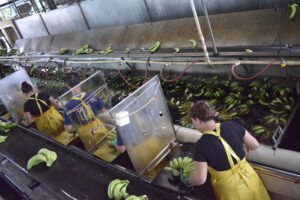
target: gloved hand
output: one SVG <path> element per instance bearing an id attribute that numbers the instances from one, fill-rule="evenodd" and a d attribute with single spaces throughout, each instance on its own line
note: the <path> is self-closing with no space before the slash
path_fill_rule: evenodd
<path id="1" fill-rule="evenodd" d="M 184 174 L 183 169 L 181 169 L 179 170 L 180 176 L 180 181 L 187 187 L 191 187 L 193 186 L 189 185 L 188 181 L 188 177 L 185 177 Z"/>

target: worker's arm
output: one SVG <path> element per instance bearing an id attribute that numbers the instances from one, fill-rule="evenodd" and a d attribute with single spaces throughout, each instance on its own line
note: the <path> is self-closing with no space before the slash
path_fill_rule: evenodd
<path id="1" fill-rule="evenodd" d="M 50 101 L 52 106 L 57 107 L 58 106 L 58 102 L 51 96 L 50 95 L 49 101 Z"/>
<path id="2" fill-rule="evenodd" d="M 198 185 L 202 185 L 206 182 L 207 176 L 208 167 L 207 162 L 197 162 L 196 160 L 195 164 L 194 173 L 190 178 L 189 177 L 188 184 L 192 186 Z"/>
<path id="3" fill-rule="evenodd" d="M 254 151 L 255 150 L 259 147 L 259 143 L 256 139 L 256 138 L 251 135 L 247 130 L 245 130 L 245 134 L 243 140 L 247 147 L 248 151 L 250 150 Z"/>
<path id="4" fill-rule="evenodd" d="M 34 120 L 33 119 L 32 114 L 31 116 L 30 112 L 25 112 L 24 115 L 25 118 L 27 123 L 28 123 L 28 125 L 32 124 Z"/>

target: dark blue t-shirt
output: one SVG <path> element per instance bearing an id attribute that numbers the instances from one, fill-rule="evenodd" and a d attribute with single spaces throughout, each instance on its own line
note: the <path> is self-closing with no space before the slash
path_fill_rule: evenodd
<path id="1" fill-rule="evenodd" d="M 72 99 L 65 105 L 64 116 L 64 124 L 67 125 L 72 125 L 72 121 L 75 123 L 80 125 L 88 123 L 86 120 L 86 118 L 80 118 L 80 116 L 84 116 L 87 114 L 81 105 L 81 101 L 79 100 Z M 95 115 L 102 109 L 104 108 L 104 103 L 101 98 L 91 93 L 86 93 L 84 97 L 83 96 L 83 101 L 90 107 Z M 81 93 L 80 95 L 74 97 L 81 97 Z M 72 109 L 72 112 L 68 112 L 71 111 Z"/>

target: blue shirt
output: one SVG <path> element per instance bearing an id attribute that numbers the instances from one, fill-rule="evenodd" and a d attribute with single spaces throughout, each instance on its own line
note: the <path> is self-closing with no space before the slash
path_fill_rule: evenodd
<path id="1" fill-rule="evenodd" d="M 78 117 L 81 116 L 85 113 L 86 114 L 81 105 L 81 101 L 79 100 L 72 99 L 65 105 L 64 116 L 64 124 L 67 125 L 72 125 L 72 121 L 77 124 L 82 125 L 82 124 L 86 124 L 89 122 L 84 119 Z M 95 115 L 102 109 L 104 108 L 104 103 L 101 99 L 101 98 L 91 93 L 86 93 L 86 94 L 83 98 L 83 100 L 92 110 Z M 67 113 L 71 110 L 73 110 L 74 109 L 75 110 L 70 113 Z M 82 96 L 77 96 L 80 97 Z"/>

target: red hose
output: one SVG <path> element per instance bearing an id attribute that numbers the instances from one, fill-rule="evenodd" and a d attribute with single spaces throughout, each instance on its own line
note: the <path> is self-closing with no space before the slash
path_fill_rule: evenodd
<path id="1" fill-rule="evenodd" d="M 131 87 L 136 88 L 138 87 L 138 85 L 134 85 L 128 82 L 126 79 L 125 75 L 122 74 L 120 68 L 122 65 L 122 63 L 119 64 L 117 70 L 118 68 L 118 72 L 121 77 L 127 85 Z M 146 69 L 143 83 L 146 82 L 147 77 L 148 73 L 148 66 L 146 63 Z"/>
<path id="2" fill-rule="evenodd" d="M 256 78 L 266 71 L 266 70 L 276 62 L 281 62 L 281 60 L 274 60 L 272 61 L 264 67 L 256 74 L 250 77 L 242 77 L 238 76 L 235 72 L 235 67 L 239 66 L 235 64 L 234 64 L 231 69 L 232 74 L 235 78 L 239 80 L 243 80 L 247 81 L 248 80 L 252 80 Z"/>
<path id="3" fill-rule="evenodd" d="M 177 81 L 184 75 L 186 71 L 196 63 L 200 61 L 195 61 L 191 63 L 182 71 L 184 72 L 182 72 L 176 77 L 171 80 L 166 79 L 163 75 L 163 71 L 166 66 L 167 65 L 163 65 L 160 70 L 160 75 L 163 81 L 166 82 L 173 82 Z"/>

